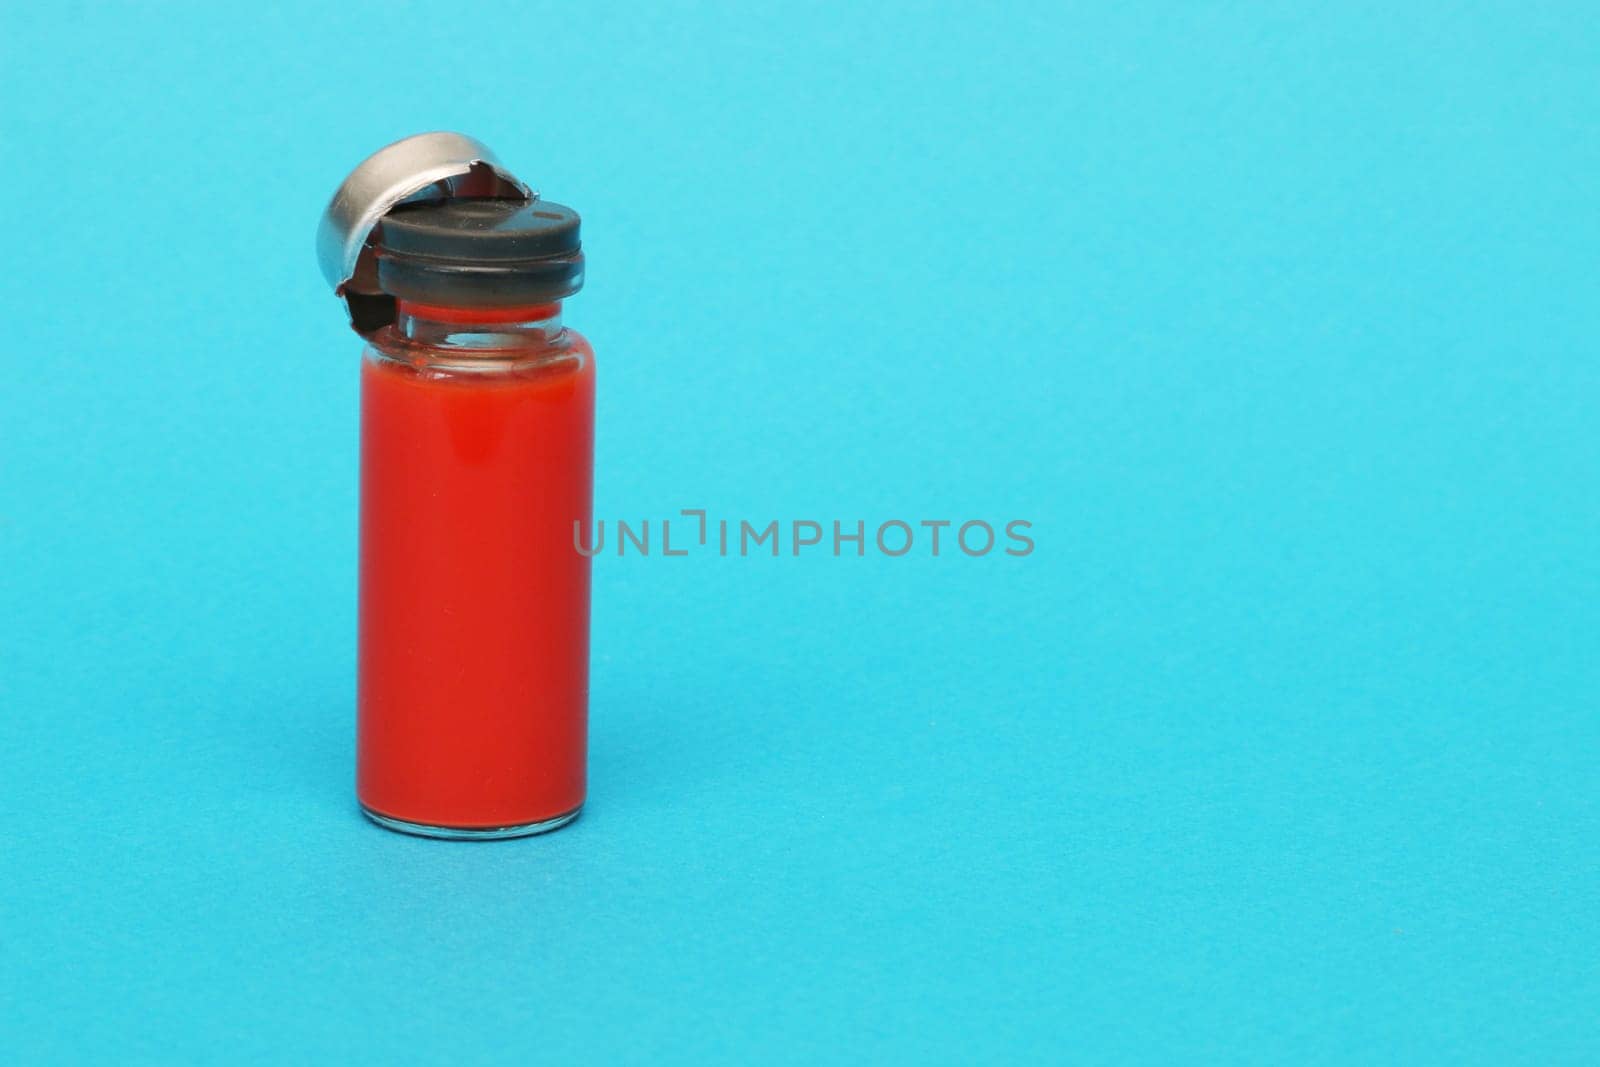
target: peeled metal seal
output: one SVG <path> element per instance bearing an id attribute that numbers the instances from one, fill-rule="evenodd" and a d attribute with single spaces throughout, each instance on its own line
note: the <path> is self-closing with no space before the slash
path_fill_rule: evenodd
<path id="1" fill-rule="evenodd" d="M 487 145 L 465 135 L 446 131 L 416 134 L 382 148 L 360 163 L 340 185 L 319 222 L 316 251 L 323 276 L 347 305 L 353 329 L 366 336 L 394 319 L 393 300 L 378 289 L 375 256 L 367 241 L 382 217 L 403 203 L 433 200 L 484 198 L 535 200 L 539 196 L 499 162 Z"/>

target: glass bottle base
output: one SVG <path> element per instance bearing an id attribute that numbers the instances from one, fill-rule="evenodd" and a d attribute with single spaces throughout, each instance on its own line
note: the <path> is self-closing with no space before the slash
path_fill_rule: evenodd
<path id="1" fill-rule="evenodd" d="M 497 840 L 528 836 L 550 832 L 565 826 L 575 820 L 582 810 L 582 806 L 562 815 L 540 821 L 500 827 L 470 828 L 443 826 L 412 822 L 387 816 L 361 805 L 362 812 L 368 819 L 387 829 L 411 835 L 440 839 L 459 840 Z"/>

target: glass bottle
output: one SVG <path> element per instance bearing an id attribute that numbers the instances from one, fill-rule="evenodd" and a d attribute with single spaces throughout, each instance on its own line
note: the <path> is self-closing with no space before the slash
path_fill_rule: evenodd
<path id="1" fill-rule="evenodd" d="M 402 205 L 383 216 L 372 236 L 378 291 L 394 301 L 394 321 L 371 333 L 361 368 L 362 397 L 357 792 L 365 814 L 391 829 L 437 837 L 510 837 L 556 829 L 575 818 L 585 799 L 590 562 L 574 545 L 574 522 L 591 529 L 595 366 L 589 343 L 561 322 L 562 301 L 583 284 L 578 215 L 544 200 L 447 199 Z"/>

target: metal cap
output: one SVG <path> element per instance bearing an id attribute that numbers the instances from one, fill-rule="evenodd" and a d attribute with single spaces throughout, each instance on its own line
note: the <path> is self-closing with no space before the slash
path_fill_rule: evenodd
<path id="1" fill-rule="evenodd" d="M 343 181 L 322 216 L 317 235 L 318 261 L 325 278 L 347 305 L 353 328 L 365 336 L 392 317 L 392 301 L 378 291 L 375 257 L 367 239 L 381 218 L 400 204 L 466 198 L 496 198 L 531 201 L 538 195 L 506 169 L 483 143 L 459 133 L 435 132 L 413 135 L 382 148 L 360 163 Z"/>

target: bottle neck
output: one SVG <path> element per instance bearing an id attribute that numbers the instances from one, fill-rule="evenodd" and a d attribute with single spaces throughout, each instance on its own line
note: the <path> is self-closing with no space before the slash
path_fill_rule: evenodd
<path id="1" fill-rule="evenodd" d="M 401 300 L 397 302 L 395 329 L 400 335 L 413 342 L 432 347 L 459 349 L 504 349 L 548 346 L 562 337 L 561 302 L 510 307 L 482 308 L 440 306 Z"/>

